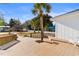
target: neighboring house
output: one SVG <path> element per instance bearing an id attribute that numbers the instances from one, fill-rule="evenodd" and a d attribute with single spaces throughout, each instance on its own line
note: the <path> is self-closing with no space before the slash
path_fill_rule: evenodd
<path id="1" fill-rule="evenodd" d="M 55 35 L 57 38 L 66 40 L 71 42 L 72 43 L 77 43 L 79 40 L 79 9 L 72 11 L 67 13 L 53 18 L 54 21 L 55 19 L 56 24 Z"/>
<path id="2" fill-rule="evenodd" d="M 0 26 L 0 32 L 8 32 L 10 27 L 11 26 Z"/>

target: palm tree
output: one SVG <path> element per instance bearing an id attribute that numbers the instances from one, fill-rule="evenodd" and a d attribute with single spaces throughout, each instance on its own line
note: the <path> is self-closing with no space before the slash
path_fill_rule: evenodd
<path id="1" fill-rule="evenodd" d="M 51 8 L 49 4 L 47 3 L 35 3 L 33 9 L 32 8 L 32 13 L 35 15 L 40 15 L 40 22 L 41 34 L 41 42 L 43 42 L 44 33 L 43 28 L 43 19 L 44 11 L 45 11 L 47 15 L 49 13 Z"/>

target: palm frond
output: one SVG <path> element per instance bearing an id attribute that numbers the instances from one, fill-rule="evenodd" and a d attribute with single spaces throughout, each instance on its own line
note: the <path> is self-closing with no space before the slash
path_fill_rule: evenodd
<path id="1" fill-rule="evenodd" d="M 35 9 L 40 9 L 40 3 L 35 3 L 34 6 Z"/>
<path id="2" fill-rule="evenodd" d="M 32 14 L 36 15 L 38 12 L 36 9 L 32 9 Z"/>
<path id="3" fill-rule="evenodd" d="M 46 12 L 49 13 L 51 8 L 52 7 L 48 4 L 46 4 Z"/>

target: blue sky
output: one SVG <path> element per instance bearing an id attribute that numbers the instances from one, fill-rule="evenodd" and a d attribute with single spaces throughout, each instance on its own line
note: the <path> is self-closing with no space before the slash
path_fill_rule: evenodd
<path id="1" fill-rule="evenodd" d="M 26 21 L 27 20 L 29 20 L 34 17 L 34 16 L 31 11 L 33 7 L 33 3 L 15 3 L 11 4 L 13 3 L 10 3 L 6 4 L 0 4 L 0 13 L 3 13 L 4 16 L 4 20 L 5 18 L 6 22 L 9 22 L 10 18 L 20 19 L 20 20 L 22 23 Z M 52 3 L 50 4 L 52 8 L 51 7 L 51 12 L 49 14 L 54 17 L 55 16 L 57 16 L 68 12 L 76 9 L 79 9 L 79 3 Z"/>

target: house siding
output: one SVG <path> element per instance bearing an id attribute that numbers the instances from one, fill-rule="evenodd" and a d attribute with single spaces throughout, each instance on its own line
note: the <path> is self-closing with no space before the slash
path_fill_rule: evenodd
<path id="1" fill-rule="evenodd" d="M 56 33 L 55 31 L 55 36 L 60 39 L 64 39 L 71 42 L 72 43 L 78 42 L 79 40 L 79 11 L 77 11 L 75 12 L 61 16 L 60 16 L 56 18 L 53 19 L 57 21 L 55 21 L 56 23 L 56 31 L 55 29 Z"/>
<path id="2" fill-rule="evenodd" d="M 69 27 L 63 25 L 59 23 L 56 24 L 56 29 L 55 36 L 60 39 L 65 39 L 67 41 L 71 41 L 69 42 L 74 43 L 79 40 L 79 31 L 73 29 Z"/>

